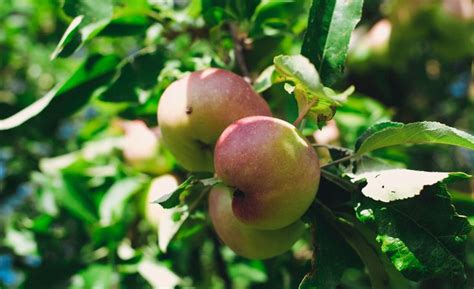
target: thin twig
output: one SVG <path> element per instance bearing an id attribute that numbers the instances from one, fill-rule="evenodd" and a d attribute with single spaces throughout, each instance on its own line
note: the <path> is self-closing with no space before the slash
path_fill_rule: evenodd
<path id="1" fill-rule="evenodd" d="M 348 153 L 352 153 L 352 150 L 344 147 L 334 145 L 326 144 L 311 143 L 312 146 L 316 148 L 322 148 L 333 149 L 343 151 L 347 151 Z"/>
<path id="2" fill-rule="evenodd" d="M 189 214 L 191 214 L 198 206 L 201 202 L 202 199 L 208 194 L 212 187 L 207 187 L 203 189 L 200 194 L 194 201 L 194 202 L 189 205 L 188 210 Z"/>
<path id="3" fill-rule="evenodd" d="M 350 155 L 345 157 L 344 157 L 334 161 L 321 166 L 320 168 L 324 168 L 330 166 L 346 161 L 356 156 L 354 155 Z"/>
<path id="4" fill-rule="evenodd" d="M 228 288 L 228 289 L 232 288 L 232 281 L 229 275 L 227 270 L 227 266 L 223 258 L 221 251 L 220 252 L 221 245 L 219 240 L 214 232 L 210 232 L 210 234 L 212 241 L 214 245 L 214 256 L 213 254 L 215 265 L 219 275 L 222 279 L 224 283 L 224 288 Z"/>
<path id="5" fill-rule="evenodd" d="M 251 83 L 251 79 L 249 75 L 249 71 L 246 64 L 245 59 L 243 55 L 243 47 L 242 43 L 243 39 L 241 38 L 239 34 L 239 30 L 235 23 L 230 23 L 229 26 L 232 37 L 234 44 L 234 52 L 236 60 L 242 74 L 247 82 Z"/>
<path id="6" fill-rule="evenodd" d="M 311 239 L 312 251 L 311 266 L 311 270 L 304 276 L 303 283 L 307 280 L 311 280 L 316 272 L 317 268 L 316 263 L 318 256 L 319 245 L 317 239 L 317 229 L 316 227 L 317 225 L 315 220 L 312 220 L 311 229 Z"/>

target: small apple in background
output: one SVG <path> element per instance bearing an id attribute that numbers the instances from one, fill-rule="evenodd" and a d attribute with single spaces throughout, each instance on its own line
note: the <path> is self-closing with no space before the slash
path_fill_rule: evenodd
<path id="1" fill-rule="evenodd" d="M 263 229 L 278 229 L 283 228 L 297 221 L 310 206 L 314 199 L 319 185 L 320 171 L 317 153 L 293 125 L 279 119 L 263 116 L 253 116 L 238 120 L 229 126 L 222 134 L 216 144 L 214 162 L 215 160 L 216 175 L 226 184 L 236 189 L 232 201 L 232 208 L 235 215 L 241 222 L 254 228 Z"/>
<path id="2" fill-rule="evenodd" d="M 328 121 L 324 127 L 314 133 L 313 136 L 317 144 L 322 145 L 340 145 L 340 132 L 334 119 L 329 121 Z M 316 150 L 318 154 L 321 165 L 331 162 L 331 157 L 329 149 L 324 147 L 317 147 Z"/>
<path id="3" fill-rule="evenodd" d="M 146 196 L 145 205 L 145 209 L 144 214 L 146 219 L 153 227 L 158 228 L 161 220 L 161 222 L 167 222 L 171 220 L 163 220 L 163 218 L 171 218 L 171 216 L 168 216 L 165 211 L 160 205 L 153 202 L 161 197 L 174 191 L 179 185 L 179 183 L 176 177 L 170 174 L 167 174 L 154 178 L 151 183 Z"/>
<path id="4" fill-rule="evenodd" d="M 340 132 L 338 128 L 335 120 L 329 120 L 324 127 L 319 130 L 316 131 L 313 135 L 315 139 L 317 144 L 324 145 L 335 145 L 339 144 L 340 136 Z"/>
<path id="5" fill-rule="evenodd" d="M 362 27 L 355 30 L 354 36 L 351 40 L 349 51 L 348 61 L 356 63 L 361 63 L 373 59 L 379 61 L 385 61 L 384 58 L 388 52 L 390 39 L 392 32 L 392 23 L 387 19 L 380 20 L 367 31 Z"/>
<path id="6" fill-rule="evenodd" d="M 164 142 L 180 164 L 186 169 L 193 172 L 214 172 L 213 155 L 215 143 L 224 129 L 233 122 L 244 117 L 256 115 L 263 115 L 270 116 L 271 112 L 265 100 L 253 90 L 251 86 L 241 77 L 231 72 L 220 69 L 211 68 L 200 71 L 194 72 L 172 83 L 165 91 L 161 97 L 158 108 L 158 120 Z"/>
<path id="7" fill-rule="evenodd" d="M 262 230 L 249 227 L 238 220 L 235 216 L 232 210 L 232 199 L 233 189 L 222 185 L 216 185 L 211 191 L 209 197 L 209 211 L 212 223 L 216 232 L 222 241 L 237 254 L 244 257 L 252 259 L 264 259 L 273 257 L 281 254 L 290 249 L 295 242 L 300 238 L 304 231 L 304 224 L 299 220 L 283 228 L 275 230 Z"/>
<path id="8" fill-rule="evenodd" d="M 474 8 L 472 2 L 472 0 L 442 0 L 442 5 L 444 10 L 452 16 L 464 20 L 469 20 L 473 18 L 474 16 Z"/>
<path id="9" fill-rule="evenodd" d="M 149 129 L 144 122 L 139 120 L 134 121 L 123 121 L 121 125 L 125 133 L 124 136 L 122 146 L 124 158 L 131 166 L 140 171 L 158 175 L 171 171 L 173 167 L 173 162 L 172 157 L 168 151 L 162 146 L 161 142 L 160 131 L 157 129 Z"/>

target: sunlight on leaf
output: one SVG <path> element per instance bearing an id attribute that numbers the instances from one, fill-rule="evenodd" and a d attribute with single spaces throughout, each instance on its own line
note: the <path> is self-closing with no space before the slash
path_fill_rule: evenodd
<path id="1" fill-rule="evenodd" d="M 471 176 L 461 173 L 435 172 L 420 171 L 404 169 L 389 169 L 379 171 L 367 172 L 356 174 L 348 174 L 352 178 L 352 182 L 357 182 L 363 180 L 367 181 L 367 185 L 362 189 L 362 193 L 366 196 L 378 201 L 387 202 L 411 198 L 417 195 L 422 191 L 424 186 L 432 185 L 441 181 L 451 178 L 456 179 L 456 178 L 463 179 L 469 178 Z"/>
<path id="2" fill-rule="evenodd" d="M 169 269 L 163 265 L 155 261 L 151 258 L 146 258 L 140 262 L 138 266 L 138 271 L 143 278 L 154 288 L 173 288 L 179 284 L 181 280 L 176 274 Z"/>
<path id="3" fill-rule="evenodd" d="M 463 147 L 474 150 L 474 136 L 468 133 L 452 127 L 443 124 L 438 122 L 425 121 L 405 124 L 394 122 L 390 122 L 378 123 L 367 129 L 367 131 L 358 138 L 356 145 L 356 153 L 360 155 L 380 148 L 397 145 L 410 144 L 445 144 Z"/>

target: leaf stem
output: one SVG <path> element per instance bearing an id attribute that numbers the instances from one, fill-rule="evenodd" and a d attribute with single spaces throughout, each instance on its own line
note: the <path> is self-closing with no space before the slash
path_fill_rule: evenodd
<path id="1" fill-rule="evenodd" d="M 163 23 L 163 19 L 160 14 L 152 10 L 147 10 L 145 14 L 149 17 L 157 22 L 162 23 Z"/>
<path id="2" fill-rule="evenodd" d="M 296 128 L 298 125 L 304 118 L 311 108 L 318 100 L 318 98 L 316 97 L 309 103 L 307 103 L 303 109 L 299 114 L 297 118 L 294 122 L 293 124 Z"/>
<path id="3" fill-rule="evenodd" d="M 197 207 L 200 203 L 203 198 L 208 194 L 212 187 L 207 187 L 203 189 L 198 197 L 189 205 L 188 210 L 189 214 L 191 214 Z"/>
<path id="4" fill-rule="evenodd" d="M 353 151 L 347 148 L 334 145 L 327 144 L 323 144 L 311 143 L 312 146 L 318 148 L 324 148 L 331 149 L 342 150 L 353 153 L 351 152 Z"/>
<path id="5" fill-rule="evenodd" d="M 345 161 L 349 160 L 357 155 L 354 154 L 353 155 L 349 155 L 334 161 L 321 166 L 320 168 L 323 168 L 331 166 L 336 164 L 341 163 Z"/>

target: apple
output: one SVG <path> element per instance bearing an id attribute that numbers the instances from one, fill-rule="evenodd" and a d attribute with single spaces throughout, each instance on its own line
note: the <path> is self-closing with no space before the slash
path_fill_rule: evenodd
<path id="1" fill-rule="evenodd" d="M 264 259 L 273 257 L 281 254 L 290 249 L 295 242 L 299 239 L 304 231 L 304 224 L 299 220 L 289 226 L 275 230 L 262 230 L 249 227 L 238 220 L 233 213 L 232 208 L 232 201 L 233 189 L 220 184 L 212 188 L 208 200 L 210 217 L 217 234 L 222 241 L 238 255 L 251 259 Z"/>
<path id="2" fill-rule="evenodd" d="M 214 68 L 210 68 L 200 71 L 194 72 L 174 82 L 167 87 L 160 99 L 158 109 L 158 120 L 164 142 L 179 163 L 186 169 L 193 172 L 214 172 L 213 157 L 213 152 L 215 144 L 219 136 L 226 127 L 234 121 L 244 117 L 256 115 L 272 115 L 269 107 L 265 101 L 260 95 L 253 91 L 251 86 L 241 77 L 231 72 Z"/>
<path id="3" fill-rule="evenodd" d="M 326 125 L 322 128 L 314 133 L 313 136 L 317 143 L 317 144 L 324 145 L 337 145 L 339 144 L 340 136 L 340 132 L 336 122 L 333 118 L 332 120 L 326 122 Z"/>
<path id="4" fill-rule="evenodd" d="M 146 195 L 146 199 L 144 203 L 144 214 L 146 219 L 153 227 L 158 228 L 160 224 L 160 220 L 163 224 L 162 225 L 167 223 L 167 218 L 171 219 L 171 217 L 168 217 L 165 209 L 163 209 L 160 205 L 153 203 L 156 200 L 164 195 L 168 194 L 174 191 L 180 185 L 176 177 L 170 174 L 166 174 L 161 176 L 154 178 L 151 183 Z"/>
<path id="5" fill-rule="evenodd" d="M 348 61 L 361 65 L 368 65 L 364 62 L 371 61 L 383 61 L 387 58 L 389 58 L 387 54 L 389 51 L 390 40 L 392 33 L 392 23 L 387 19 L 382 19 L 376 23 L 367 33 L 361 28 L 355 29 L 354 36 L 355 36 L 351 42 Z"/>
<path id="6" fill-rule="evenodd" d="M 123 156 L 129 165 L 139 171 L 152 174 L 159 175 L 169 172 L 173 169 L 173 159 L 168 151 L 163 146 L 160 136 L 159 130 L 150 128 L 141 120 L 136 120 L 132 121 L 125 121 L 121 122 L 121 126 L 125 132 L 122 143 Z"/>
<path id="7" fill-rule="evenodd" d="M 214 159 L 217 177 L 230 186 L 236 188 L 232 201 L 232 209 L 237 218 L 243 223 L 254 228 L 263 229 L 279 229 L 287 226 L 298 220 L 310 206 L 314 199 L 319 185 L 320 175 L 318 156 L 313 148 L 294 126 L 282 120 L 265 116 L 252 116 L 238 120 L 225 129 L 216 143 Z"/>

